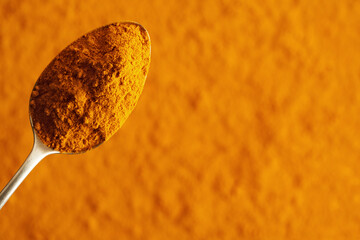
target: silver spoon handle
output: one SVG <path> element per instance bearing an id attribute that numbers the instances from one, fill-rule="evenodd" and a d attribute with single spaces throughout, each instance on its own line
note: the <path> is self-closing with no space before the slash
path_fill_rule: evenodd
<path id="1" fill-rule="evenodd" d="M 56 153 L 58 153 L 44 145 L 41 141 L 36 135 L 34 132 L 34 144 L 32 150 L 29 155 L 25 161 L 14 176 L 13 177 L 0 193 L 0 210 L 8 200 L 10 197 L 26 177 L 41 160 L 48 155 Z"/>

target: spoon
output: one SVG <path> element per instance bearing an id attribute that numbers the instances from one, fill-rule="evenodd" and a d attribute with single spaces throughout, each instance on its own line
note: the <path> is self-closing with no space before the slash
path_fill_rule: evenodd
<path id="1" fill-rule="evenodd" d="M 132 22 L 110 24 L 94 30 L 84 35 L 64 49 L 45 69 L 35 84 L 30 100 L 30 121 L 34 137 L 33 148 L 24 163 L 10 181 L 0 193 L 0 210 L 25 178 L 40 161 L 48 155 L 62 153 L 69 154 L 82 153 L 93 149 L 109 139 L 122 125 L 134 108 L 143 89 L 150 63 L 150 39 L 147 31 L 139 24 Z"/>
<path id="2" fill-rule="evenodd" d="M 53 154 L 57 154 L 61 152 L 56 151 L 48 147 L 44 144 L 42 142 L 37 135 L 32 122 L 31 117 L 30 118 L 30 122 L 32 127 L 34 138 L 34 142 L 33 147 L 30 153 L 25 161 L 13 177 L 0 193 L 0 209 L 3 207 L 10 197 L 27 176 L 41 160 L 47 156 Z"/>

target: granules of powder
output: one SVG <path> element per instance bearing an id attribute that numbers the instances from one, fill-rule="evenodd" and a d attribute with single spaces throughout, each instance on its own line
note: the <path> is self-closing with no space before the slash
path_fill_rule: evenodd
<path id="1" fill-rule="evenodd" d="M 150 40 L 147 32 L 141 25 L 134 23 L 114 23 L 95 30 L 83 36 L 68 46 L 48 65 L 39 78 L 32 92 L 30 100 L 30 112 L 34 128 L 38 136 L 48 147 L 63 152 L 83 152 L 89 150 L 110 138 L 122 125 L 134 108 L 142 91 L 150 64 Z"/>

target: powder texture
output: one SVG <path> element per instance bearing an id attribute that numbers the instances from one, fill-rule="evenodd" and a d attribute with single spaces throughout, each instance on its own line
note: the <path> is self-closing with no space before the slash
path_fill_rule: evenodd
<path id="1" fill-rule="evenodd" d="M 32 92 L 30 103 L 30 112 L 34 127 L 41 140 L 49 147 L 62 152 L 83 152 L 89 150 L 110 138 L 122 125 L 134 108 L 142 91 L 148 71 L 150 60 L 150 42 L 148 34 L 142 26 L 134 23 L 115 23 L 97 29 L 83 36 L 68 46 L 48 65 L 39 78 Z"/>
<path id="2" fill-rule="evenodd" d="M 30 151 L 33 140 L 26 108 L 35 80 L 54 56 L 68 44 L 87 31 L 121 19 L 133 19 L 143 24 L 151 35 L 151 65 L 143 92 L 132 115 L 115 135 L 100 147 L 83 154 L 67 156 L 59 154 L 45 158 L 22 184 L 0 212 L 0 240 L 7 240 L 214 240 L 360 240 L 360 0 L 278 0 L 135 1 L 93 0 L 81 1 L 59 0 L 0 0 L 0 153 L 0 188 L 6 185 Z"/>

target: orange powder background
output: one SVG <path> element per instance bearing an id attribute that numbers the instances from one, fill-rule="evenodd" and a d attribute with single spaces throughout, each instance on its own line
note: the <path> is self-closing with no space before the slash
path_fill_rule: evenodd
<path id="1" fill-rule="evenodd" d="M 218 0 L 196 1 L 95 1 L 41 0 L 25 1 L 1 0 L 0 5 L 0 189 L 4 186 L 20 166 L 31 149 L 33 139 L 28 116 L 28 103 L 32 87 L 47 64 L 66 46 L 83 34 L 108 23 L 131 20 L 141 23 L 149 32 L 152 39 L 152 62 L 144 91 L 135 110 L 120 131 L 102 146 L 85 154 L 69 156 L 65 155 L 50 156 L 38 165 L 19 188 L 0 212 L 0 238 L 5 240 L 26 239 L 256 239 L 360 239 L 360 2 L 347 0 L 237 1 Z"/>

